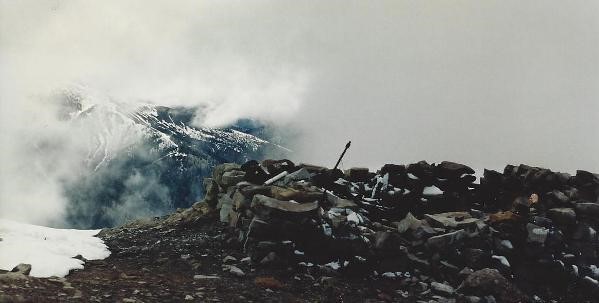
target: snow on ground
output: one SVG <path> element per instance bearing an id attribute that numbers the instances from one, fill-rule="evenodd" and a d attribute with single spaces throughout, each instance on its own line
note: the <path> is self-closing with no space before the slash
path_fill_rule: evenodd
<path id="1" fill-rule="evenodd" d="M 66 276 L 71 269 L 83 269 L 83 261 L 72 258 L 79 254 L 89 260 L 103 259 L 109 256 L 110 252 L 101 239 L 94 236 L 101 230 L 90 230 L 58 229 L 21 223 L 0 219 L 0 257 L 0 269 L 10 270 L 20 263 L 31 264 L 32 268 L 30 275 L 35 277 Z"/>

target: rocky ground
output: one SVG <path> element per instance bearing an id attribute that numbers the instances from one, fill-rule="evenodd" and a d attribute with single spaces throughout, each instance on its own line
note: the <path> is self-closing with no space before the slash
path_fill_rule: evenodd
<path id="1" fill-rule="evenodd" d="M 0 275 L 0 302 L 219 302 L 415 302 L 404 298 L 405 294 L 399 286 L 399 282 L 374 280 L 368 277 L 344 279 L 335 274 L 327 275 L 274 265 L 270 266 L 256 266 L 247 261 L 236 240 L 236 234 L 231 233 L 231 229 L 220 224 L 214 213 L 191 224 L 176 226 L 162 224 L 163 220 L 138 221 L 119 228 L 104 231 L 100 234 L 113 254 L 105 260 L 87 261 L 84 270 L 74 271 L 65 278 L 37 278 L 17 273 L 5 273 Z"/>
<path id="2" fill-rule="evenodd" d="M 103 230 L 99 235 L 113 253 L 108 259 L 87 262 L 84 270 L 73 272 L 65 278 L 38 279 L 27 276 L 28 267 L 24 265 L 9 273 L 0 273 L 0 301 L 169 302 L 189 301 L 208 302 L 496 302 L 599 302 L 599 238 L 596 231 L 599 226 L 599 175 L 580 170 L 573 176 L 536 167 L 507 165 L 503 172 L 487 170 L 478 181 L 472 169 L 464 165 L 450 162 L 430 164 L 423 161 L 409 165 L 386 165 L 376 173 L 356 167 L 345 172 L 308 165 L 297 165 L 288 161 L 251 161 L 243 165 L 225 164 L 216 167 L 211 178 L 205 179 L 205 197 L 203 201 L 163 218 L 137 221 L 118 228 Z"/>

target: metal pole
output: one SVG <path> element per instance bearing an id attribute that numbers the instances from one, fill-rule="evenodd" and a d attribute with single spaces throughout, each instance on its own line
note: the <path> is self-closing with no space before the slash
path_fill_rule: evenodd
<path id="1" fill-rule="evenodd" d="M 351 141 L 348 141 L 348 142 L 345 147 L 345 148 L 341 154 L 333 169 L 333 171 L 336 170 L 346 152 L 349 148 L 351 145 Z M 326 197 L 326 192 L 327 192 L 326 188 L 324 188 L 323 195 L 323 203 L 327 200 Z"/>
<path id="2" fill-rule="evenodd" d="M 346 145 L 344 151 L 343 151 L 335 165 L 334 169 L 333 170 L 337 169 L 337 168 L 346 152 L 349 148 L 351 144 L 351 141 L 349 141 Z"/>

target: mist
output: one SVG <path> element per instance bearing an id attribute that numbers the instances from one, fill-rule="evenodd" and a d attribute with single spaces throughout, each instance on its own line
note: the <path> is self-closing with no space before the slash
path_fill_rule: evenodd
<path id="1" fill-rule="evenodd" d="M 525 163 L 567 172 L 583 169 L 599 172 L 599 139 L 595 132 L 599 123 L 599 3 L 573 0 L 566 5 L 558 1 L 457 1 L 449 3 L 434 1 L 331 1 L 327 2 L 231 1 L 100 1 L 0 1 L 0 215 L 34 223 L 59 225 L 65 217 L 64 181 L 88 172 L 80 163 L 86 159 L 90 136 L 95 130 L 92 123 L 73 132 L 73 126 L 57 117 L 56 93 L 74 87 L 84 92 L 87 104 L 147 102 L 171 106 L 202 106 L 203 112 L 196 118 L 196 126 L 222 127 L 242 117 L 270 123 L 283 134 L 298 134 L 287 139 L 294 161 L 332 166 L 348 139 L 353 143 L 343 163 L 344 169 L 355 165 L 377 168 L 386 163 L 408 163 L 424 159 L 433 162 L 448 160 L 466 163 L 473 167 L 501 169 L 506 163 Z M 111 145 L 115 150 L 125 149 L 138 139 L 135 131 L 118 130 L 125 138 Z M 145 189 L 155 181 L 150 175 L 147 183 L 137 174 L 127 181 L 133 189 Z M 147 214 L 135 192 L 131 191 L 133 208 Z"/>

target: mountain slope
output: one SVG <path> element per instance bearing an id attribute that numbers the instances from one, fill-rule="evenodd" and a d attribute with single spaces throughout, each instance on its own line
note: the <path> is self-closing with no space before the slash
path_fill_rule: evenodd
<path id="1" fill-rule="evenodd" d="M 244 162 L 250 159 L 260 159 L 268 156 L 281 157 L 290 151 L 266 140 L 268 132 L 262 125 L 248 120 L 223 128 L 199 128 L 191 125 L 198 108 L 172 108 L 147 104 L 125 104 L 109 103 L 85 107 L 71 98 L 69 104 L 72 109 L 68 116 L 74 132 L 94 134 L 87 139 L 85 167 L 76 179 L 64 182 L 65 194 L 69 201 L 67 216 L 69 225 L 82 228 L 94 228 L 112 226 L 137 217 L 159 216 L 181 207 L 187 207 L 203 196 L 202 182 L 215 165 L 226 162 Z"/>

